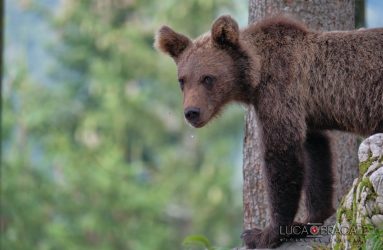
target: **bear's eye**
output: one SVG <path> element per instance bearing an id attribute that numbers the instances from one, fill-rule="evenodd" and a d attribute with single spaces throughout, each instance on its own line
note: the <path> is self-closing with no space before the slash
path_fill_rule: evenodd
<path id="1" fill-rule="evenodd" d="M 183 92 L 184 88 L 184 79 L 180 78 L 182 79 L 178 79 L 180 87 Z"/>
<path id="2" fill-rule="evenodd" d="M 202 81 L 202 82 L 205 86 L 206 88 L 211 89 L 213 85 L 215 79 L 214 77 L 210 75 L 205 75 L 207 76 L 203 76 Z"/>

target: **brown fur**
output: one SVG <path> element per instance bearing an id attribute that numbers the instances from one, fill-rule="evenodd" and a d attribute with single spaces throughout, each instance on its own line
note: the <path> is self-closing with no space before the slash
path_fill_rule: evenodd
<path id="1" fill-rule="evenodd" d="M 248 247 L 272 247 L 280 244 L 279 225 L 291 225 L 298 207 L 301 189 L 304 188 L 307 202 L 308 222 L 323 222 L 333 211 L 331 202 L 332 192 L 331 151 L 329 141 L 323 130 L 334 129 L 366 135 L 383 131 L 383 29 L 368 29 L 352 31 L 317 32 L 308 30 L 302 23 L 283 17 L 274 17 L 252 25 L 240 31 L 236 22 L 230 16 L 222 16 L 213 25 L 211 34 L 206 34 L 189 43 L 187 38 L 174 32 L 159 32 L 156 39 L 158 48 L 172 56 L 177 63 L 179 78 L 184 86 L 184 109 L 194 107 L 197 112 L 190 121 L 195 127 L 202 127 L 215 116 L 224 105 L 231 101 L 239 101 L 255 107 L 260 123 L 264 148 L 264 154 L 271 215 L 271 224 L 262 231 L 256 229 L 244 232 L 243 238 Z"/>

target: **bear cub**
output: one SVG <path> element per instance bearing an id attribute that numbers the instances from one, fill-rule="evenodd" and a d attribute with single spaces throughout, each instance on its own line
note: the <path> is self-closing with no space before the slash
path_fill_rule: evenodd
<path id="1" fill-rule="evenodd" d="M 264 230 L 254 229 L 245 231 L 242 236 L 247 247 L 252 248 L 277 247 L 283 240 L 279 234 L 279 226 L 293 225 L 302 189 L 306 199 L 307 213 L 306 223 L 321 223 L 334 212 L 332 204 L 333 184 L 330 143 L 325 130 L 340 130 L 365 135 L 383 132 L 383 28 L 348 31 L 320 32 L 310 30 L 303 24 L 287 17 L 273 17 L 248 26 L 240 31 L 237 23 L 229 16 L 222 16 L 213 23 L 211 31 L 193 40 L 164 25 L 158 32 L 155 39 L 155 47 L 173 58 L 178 68 L 178 81 L 183 93 L 184 114 L 187 121 L 196 128 L 202 127 L 218 114 L 224 105 L 233 101 L 254 106 L 258 117 L 262 140 L 271 222 Z"/>

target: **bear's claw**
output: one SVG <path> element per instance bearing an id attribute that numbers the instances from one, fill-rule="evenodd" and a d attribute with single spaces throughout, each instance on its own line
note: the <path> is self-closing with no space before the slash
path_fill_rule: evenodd
<path id="1" fill-rule="evenodd" d="M 260 237 L 261 233 L 262 235 L 262 230 L 257 228 L 252 228 L 254 229 L 246 230 L 241 234 L 241 238 L 244 242 L 247 248 L 255 248 L 257 247 L 257 243 L 255 239 Z"/>

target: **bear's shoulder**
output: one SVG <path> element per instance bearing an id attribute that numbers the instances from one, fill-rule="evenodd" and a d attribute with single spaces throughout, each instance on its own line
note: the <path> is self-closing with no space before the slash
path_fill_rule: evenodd
<path id="1" fill-rule="evenodd" d="M 274 37 L 289 36 L 300 36 L 305 35 L 310 32 L 305 24 L 290 17 L 284 16 L 274 16 L 260 21 L 253 24 L 248 27 L 248 32 L 254 33 L 258 33 L 260 32 Z"/>

